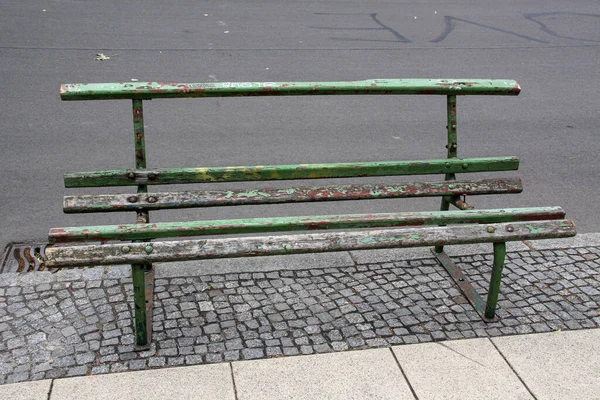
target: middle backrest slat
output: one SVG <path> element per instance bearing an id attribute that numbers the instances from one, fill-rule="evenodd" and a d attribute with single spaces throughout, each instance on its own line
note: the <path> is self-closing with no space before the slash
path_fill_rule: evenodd
<path id="1" fill-rule="evenodd" d="M 194 168 L 179 168 L 136 170 L 115 170 L 66 173 L 64 177 L 65 188 L 76 187 L 128 186 L 220 182 L 310 179 L 413 175 L 443 174 L 517 170 L 520 160 L 516 157 L 490 157 L 485 158 L 445 159 L 400 161 L 362 162 L 315 164 L 270 165 L 266 166 L 241 166 Z"/>
<path id="2" fill-rule="evenodd" d="M 205 207 L 268 204 L 293 203 L 302 202 L 402 198 L 499 194 L 508 193 L 519 193 L 523 190 L 520 178 L 499 178 L 461 181 L 419 182 L 410 182 L 379 184 L 362 184 L 318 186 L 308 186 L 289 188 L 271 188 L 204 190 L 173 192 L 159 192 L 143 194 L 132 193 L 124 194 L 74 195 L 64 197 L 63 209 L 65 213 L 119 212 L 134 211 L 141 209 L 152 210 Z"/>

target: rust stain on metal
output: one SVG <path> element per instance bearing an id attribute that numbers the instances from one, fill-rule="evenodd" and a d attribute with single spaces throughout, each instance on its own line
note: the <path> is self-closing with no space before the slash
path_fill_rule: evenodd
<path id="1" fill-rule="evenodd" d="M 456 102 L 451 102 L 449 106 L 449 112 L 451 117 L 456 118 L 457 114 L 456 113 Z"/>
<path id="2" fill-rule="evenodd" d="M 136 164 L 140 165 L 145 164 L 145 153 L 144 149 L 136 149 L 136 153 L 135 151 L 136 157 Z"/>
<path id="3" fill-rule="evenodd" d="M 142 120 L 143 116 L 143 114 L 142 107 L 136 106 L 137 107 L 133 107 L 133 109 L 134 121 L 138 122 Z"/>
<path id="4" fill-rule="evenodd" d="M 140 200 L 139 206 L 150 209 L 160 209 L 238 205 L 287 203 L 300 202 L 394 198 L 475 195 L 509 193 L 522 193 L 522 183 L 517 177 L 507 179 L 490 179 L 444 182 L 414 182 L 379 184 L 310 186 L 291 188 L 269 188 L 222 190 L 206 190 L 175 192 L 159 192 L 152 195 L 158 200 L 154 203 L 145 198 Z M 128 199 L 132 194 L 65 196 L 63 206 L 64 212 L 71 213 L 137 210 L 137 207 L 131 208 Z"/>

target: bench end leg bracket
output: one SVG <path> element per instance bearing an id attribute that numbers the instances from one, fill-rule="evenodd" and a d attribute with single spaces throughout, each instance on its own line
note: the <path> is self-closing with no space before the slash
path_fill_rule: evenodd
<path id="1" fill-rule="evenodd" d="M 444 251 L 437 252 L 437 249 L 432 249 L 433 254 L 443 268 L 445 269 L 466 298 L 480 316 L 484 322 L 496 322 L 500 319 L 495 314 L 495 302 L 492 307 L 486 306 L 486 303 L 467 279 L 461 270 Z M 498 290 L 494 291 L 497 300 Z M 492 317 L 491 318 L 486 316 L 486 314 Z"/>

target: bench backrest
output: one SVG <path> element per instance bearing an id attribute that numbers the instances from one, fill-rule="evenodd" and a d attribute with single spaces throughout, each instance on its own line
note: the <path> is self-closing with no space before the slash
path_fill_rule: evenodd
<path id="1" fill-rule="evenodd" d="M 66 196 L 63 209 L 68 213 L 136 211 L 138 224 L 149 223 L 149 210 L 232 205 L 409 197 L 442 196 L 442 211 L 452 204 L 463 210 L 471 208 L 458 197 L 475 194 L 517 193 L 523 190 L 519 178 L 455 181 L 457 173 L 516 170 L 519 164 L 517 157 L 458 158 L 456 97 L 463 95 L 519 95 L 520 87 L 515 80 L 449 79 L 376 79 L 363 81 L 321 82 L 267 82 L 173 83 L 146 82 L 81 84 L 65 84 L 61 86 L 61 99 L 66 100 L 99 100 L 132 99 L 135 152 L 135 167 L 130 169 L 66 173 L 65 187 L 137 186 L 137 193 L 106 195 Z M 237 166 L 190 168 L 147 168 L 143 116 L 143 100 L 164 98 L 229 97 L 240 96 L 279 96 L 284 95 L 445 95 L 447 99 L 447 159 L 426 160 L 247 166 Z M 187 231 L 182 227 L 157 225 L 151 230 L 117 229 L 98 228 L 97 239 L 145 239 L 196 234 L 251 232 L 349 227 L 414 225 L 445 223 L 441 215 L 416 213 L 414 219 L 391 214 L 375 223 L 376 218 L 344 218 L 345 224 L 329 219 L 299 217 L 263 219 L 244 224 L 244 230 L 237 224 L 214 221 Z M 256 189 L 148 193 L 149 185 L 219 182 L 281 180 L 435 174 L 444 174 L 444 182 L 412 182 L 397 184 L 362 184 L 294 187 L 285 189 L 260 188 Z M 79 232 L 56 229 L 51 232 L 51 241 L 94 239 L 93 231 Z M 471 222 L 512 221 L 520 218 L 514 213 L 479 213 L 472 214 Z M 468 222 L 468 217 L 448 223 Z"/>

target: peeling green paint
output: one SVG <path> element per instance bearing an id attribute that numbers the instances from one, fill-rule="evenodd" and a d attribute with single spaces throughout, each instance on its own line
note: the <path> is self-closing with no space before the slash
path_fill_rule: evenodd
<path id="1" fill-rule="evenodd" d="M 532 233 L 540 233 L 541 231 L 541 229 L 532 225 L 526 225 L 527 229 Z"/>
<path id="2" fill-rule="evenodd" d="M 435 227 L 414 227 L 395 230 L 372 230 L 347 232 L 329 232 L 259 237 L 218 238 L 203 240 L 204 246 L 199 251 L 197 239 L 188 240 L 153 242 L 153 250 L 151 254 L 144 252 L 145 243 L 134 243 L 130 245 L 131 251 L 125 254 L 121 252 L 122 244 L 57 246 L 48 246 L 45 251 L 48 267 L 66 266 L 75 267 L 82 265 L 104 265 L 130 263 L 138 261 L 151 262 L 272 255 L 310 253 L 402 247 L 414 247 L 476 243 L 516 241 L 533 239 L 571 237 L 576 234 L 573 224 L 562 225 L 561 221 L 544 221 L 504 223 L 496 224 L 498 235 L 492 238 L 476 224 L 450 225 L 443 228 Z M 533 233 L 526 225 L 537 228 Z M 406 240 L 414 234 L 417 239 Z M 362 242 L 366 238 L 371 238 L 372 241 Z M 261 250 L 256 249 L 258 245 L 264 246 Z"/>
<path id="3" fill-rule="evenodd" d="M 176 237 L 202 236 L 211 235 L 279 232 L 286 231 L 392 227 L 422 225 L 433 226 L 443 224 L 466 224 L 471 223 L 484 224 L 502 222 L 520 221 L 530 219 L 562 219 L 566 213 L 559 207 L 532 208 L 452 211 L 442 212 L 412 212 L 311 216 L 267 218 L 252 218 L 225 220 L 140 224 L 55 228 L 50 231 L 49 238 L 50 242 L 64 242 L 101 240 L 143 240 Z M 372 239 L 365 237 L 366 243 L 370 243 Z M 418 239 L 418 234 L 414 236 L 408 239 Z M 485 230 L 486 226 L 481 224 L 481 229 Z"/>
<path id="4" fill-rule="evenodd" d="M 282 180 L 388 176 L 463 173 L 516 170 L 519 165 L 519 159 L 515 157 L 489 157 L 487 158 L 452 159 L 442 159 L 403 161 L 389 161 L 315 164 L 298 165 L 241 166 L 139 170 L 115 170 L 65 173 L 64 180 L 66 187 L 134 186 L 142 184 L 147 185 L 223 182 L 273 180 Z M 463 168 L 463 163 L 468 163 L 468 169 Z M 131 173 L 135 174 L 133 180 L 129 177 Z"/>
<path id="5" fill-rule="evenodd" d="M 484 179 L 469 181 L 453 181 L 450 189 L 448 182 L 410 182 L 396 185 L 382 184 L 360 184 L 298 187 L 285 189 L 273 188 L 259 189 L 256 196 L 248 197 L 245 189 L 231 190 L 205 190 L 174 192 L 163 192 L 153 193 L 146 196 L 136 196 L 137 201 L 133 203 L 129 201 L 131 194 L 77 195 L 65 196 L 63 209 L 66 213 L 113 212 L 136 211 L 140 209 L 154 210 L 180 208 L 282 203 L 324 201 L 355 200 L 385 198 L 400 198 L 442 196 L 480 195 L 487 194 L 518 193 L 522 192 L 522 184 L 519 178 L 502 178 L 500 179 Z"/>
<path id="6" fill-rule="evenodd" d="M 266 96 L 301 95 L 413 95 L 417 94 L 434 95 L 519 95 L 520 85 L 514 80 L 469 79 L 465 80 L 449 79 L 371 79 L 360 81 L 315 82 L 226 82 L 192 83 L 134 82 L 122 83 L 78 83 L 61 85 L 60 92 L 61 100 L 97 100 L 120 99 L 144 99 L 198 97 Z"/>

